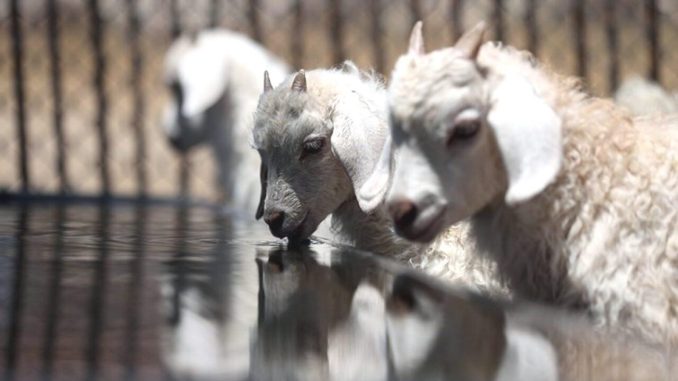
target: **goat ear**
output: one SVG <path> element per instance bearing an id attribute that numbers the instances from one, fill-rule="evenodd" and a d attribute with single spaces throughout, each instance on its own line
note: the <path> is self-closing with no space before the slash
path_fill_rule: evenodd
<path id="1" fill-rule="evenodd" d="M 267 190 L 267 168 L 262 158 L 262 162 L 260 168 L 260 180 L 261 190 L 259 203 L 255 215 L 255 219 L 258 220 L 263 216 L 264 212 L 265 202 Z"/>
<path id="2" fill-rule="evenodd" d="M 482 21 L 477 24 L 470 30 L 464 33 L 460 38 L 454 45 L 455 48 L 462 51 L 469 59 L 475 60 L 482 44 L 484 40 L 484 38 L 487 28 L 485 22 Z"/>
<path id="3" fill-rule="evenodd" d="M 185 55 L 178 64 L 178 78 L 184 93 L 184 97 L 181 108 L 182 114 L 187 117 L 194 117 L 202 113 L 217 102 L 224 94 L 227 83 L 226 55 L 206 42 L 199 40 Z"/>
<path id="4" fill-rule="evenodd" d="M 377 112 L 367 109 L 364 103 L 357 97 L 346 97 L 337 101 L 332 112 L 331 120 L 333 125 L 331 144 L 334 155 L 339 159 L 350 178 L 361 210 L 367 213 L 371 211 L 373 206 L 371 198 L 366 199 L 360 196 L 361 190 L 374 170 L 380 156 L 380 150 L 388 133 L 386 122 L 380 115 L 386 115 L 386 103 L 382 104 L 383 112 Z"/>
<path id="5" fill-rule="evenodd" d="M 536 92 L 528 80 L 517 75 L 504 78 L 494 90 L 491 100 L 491 107 L 487 119 L 495 134 L 497 142 L 508 176 L 508 190 L 504 200 L 509 204 L 514 204 L 528 199 L 536 195 L 554 181 L 561 167 L 562 155 L 561 120 L 555 112 Z"/>
<path id="6" fill-rule="evenodd" d="M 367 180 L 360 189 L 357 194 L 357 198 L 361 206 L 366 212 L 370 212 L 377 208 L 383 201 L 390 185 L 391 173 L 392 147 L 392 136 L 388 134 L 376 166 Z"/>

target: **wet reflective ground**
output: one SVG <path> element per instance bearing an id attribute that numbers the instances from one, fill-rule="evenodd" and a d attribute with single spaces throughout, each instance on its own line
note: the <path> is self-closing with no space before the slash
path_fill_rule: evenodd
<path id="1" fill-rule="evenodd" d="M 407 331 L 394 326 L 397 333 L 389 332 L 385 316 L 395 314 L 412 303 L 411 295 L 404 293 L 395 301 L 394 280 L 401 267 L 370 256 L 318 242 L 289 251 L 271 237 L 263 223 L 245 223 L 204 208 L 182 209 L 166 206 L 139 207 L 128 205 L 118 206 L 33 204 L 0 206 L 0 380 L 146 380 L 169 379 L 208 380 L 379 380 L 394 379 L 402 365 L 413 361 L 391 347 L 401 341 L 406 348 L 417 348 L 418 336 L 395 337 Z M 416 353 L 426 353 L 427 345 L 422 345 Z"/>

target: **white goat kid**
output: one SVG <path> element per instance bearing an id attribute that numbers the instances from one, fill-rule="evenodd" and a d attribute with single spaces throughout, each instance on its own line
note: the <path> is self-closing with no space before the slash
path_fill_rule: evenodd
<path id="1" fill-rule="evenodd" d="M 252 115 L 256 109 L 261 87 L 261 73 L 267 69 L 279 79 L 288 74 L 287 66 L 263 47 L 243 35 L 225 30 L 206 30 L 191 36 L 180 36 L 168 50 L 165 61 L 165 79 L 174 94 L 165 112 L 164 128 L 171 143 L 182 152 L 202 144 L 211 145 L 218 170 L 218 180 L 226 202 L 253 212 L 257 205 L 259 160 L 257 153 L 251 149 L 250 141 L 252 125 Z"/>
<path id="2" fill-rule="evenodd" d="M 254 143 L 261 156 L 262 193 L 256 218 L 263 217 L 273 234 L 279 238 L 288 237 L 292 242 L 308 238 L 328 215 L 333 214 L 333 223 L 348 242 L 362 248 L 382 252 L 402 251 L 406 244 L 392 233 L 387 215 L 382 208 L 371 214 L 364 213 L 361 199 L 355 196 L 354 189 L 359 189 L 370 174 L 375 165 L 388 132 L 385 90 L 382 84 L 374 78 L 361 74 L 351 62 L 344 64 L 344 70 L 325 70 L 301 71 L 273 90 L 266 72 L 264 89 L 255 116 Z"/>
<path id="3" fill-rule="evenodd" d="M 424 54 L 420 23 L 414 28 L 410 53 L 401 57 L 395 66 L 389 91 L 395 163 L 387 200 L 397 231 L 409 239 L 427 242 L 452 223 L 471 217 L 472 236 L 480 251 L 497 261 L 500 272 L 515 292 L 533 300 L 587 308 L 599 323 L 637 331 L 654 341 L 678 342 L 678 119 L 634 119 L 611 102 L 583 94 L 577 80 L 557 76 L 535 62 L 531 55 L 492 43 L 483 44 L 484 23 L 477 26 L 462 37 L 454 47 Z M 383 180 L 390 172 L 390 160 L 383 160 L 361 194 L 383 194 Z"/>

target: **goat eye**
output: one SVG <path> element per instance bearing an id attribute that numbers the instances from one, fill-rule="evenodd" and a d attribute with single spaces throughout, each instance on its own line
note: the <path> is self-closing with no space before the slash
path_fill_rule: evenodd
<path id="1" fill-rule="evenodd" d="M 457 142 L 467 141 L 475 136 L 480 129 L 481 123 L 479 119 L 469 119 L 465 120 L 461 120 L 455 123 L 449 135 L 446 143 L 448 147 Z"/>
<path id="2" fill-rule="evenodd" d="M 302 147 L 303 149 L 301 158 L 305 157 L 306 155 L 319 153 L 323 148 L 325 144 L 325 139 L 321 137 L 316 137 L 314 138 L 308 139 L 303 142 Z"/>

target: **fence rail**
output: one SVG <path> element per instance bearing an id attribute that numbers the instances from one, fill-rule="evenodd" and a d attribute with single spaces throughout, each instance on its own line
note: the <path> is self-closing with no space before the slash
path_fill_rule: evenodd
<path id="1" fill-rule="evenodd" d="M 9 121 L 14 134 L 0 132 L 0 150 L 6 163 L 0 165 L 0 189 L 23 193 L 39 192 L 116 194 L 215 197 L 211 171 L 204 164 L 211 159 L 203 152 L 180 157 L 169 151 L 158 126 L 165 93 L 161 79 L 161 56 L 171 40 L 187 29 L 206 27 L 225 27 L 245 32 L 297 67 L 327 66 L 349 58 L 386 74 L 406 43 L 408 31 L 414 20 L 424 19 L 427 45 L 433 48 L 448 45 L 477 20 L 486 19 L 493 25 L 493 38 L 527 49 L 562 72 L 578 75 L 595 94 L 610 94 L 624 78 L 636 72 L 672 88 L 678 87 L 678 69 L 674 37 L 678 31 L 678 4 L 671 0 L 569 0 L 396 1 L 374 0 L 275 1 L 257 0 L 173 0 L 117 1 L 89 0 L 83 5 L 72 0 L 10 0 L 0 14 L 0 81 L 11 85 L 0 86 L 0 120 Z"/>

